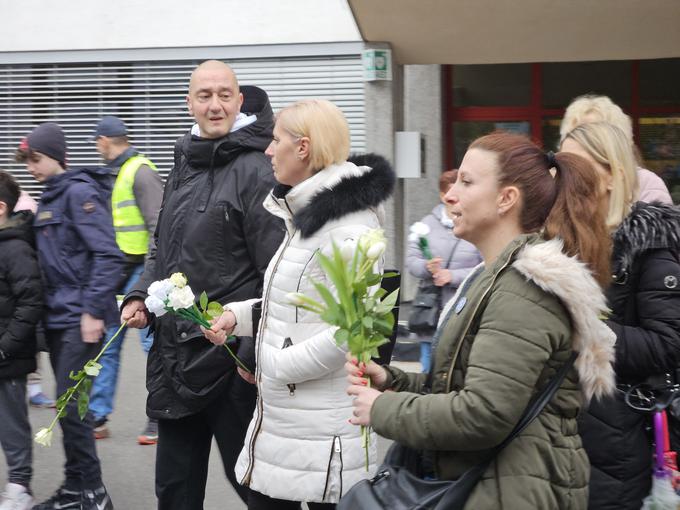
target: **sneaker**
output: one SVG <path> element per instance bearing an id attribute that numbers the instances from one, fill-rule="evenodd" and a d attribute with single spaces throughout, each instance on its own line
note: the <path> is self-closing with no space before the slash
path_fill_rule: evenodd
<path id="1" fill-rule="evenodd" d="M 82 491 L 82 510 L 113 510 L 114 508 L 111 499 L 103 485 L 96 490 L 86 490 Z"/>
<path id="2" fill-rule="evenodd" d="M 142 433 L 138 437 L 138 444 L 143 445 L 152 445 L 157 443 L 158 439 L 158 424 L 157 420 L 153 419 L 149 419 L 145 428 Z"/>
<path id="3" fill-rule="evenodd" d="M 27 510 L 31 509 L 33 502 L 33 498 L 26 487 L 22 485 L 13 483 L 8 483 L 6 486 L 4 491 L 0 497 L 0 510 Z"/>
<path id="4" fill-rule="evenodd" d="M 32 407 L 41 408 L 55 408 L 56 406 L 55 401 L 46 396 L 43 392 L 40 392 L 30 397 L 29 398 L 29 403 Z"/>
<path id="5" fill-rule="evenodd" d="M 81 496 L 81 492 L 69 490 L 61 486 L 52 497 L 45 501 L 34 506 L 32 510 L 82 510 Z"/>
<path id="6" fill-rule="evenodd" d="M 104 439 L 110 437 L 110 432 L 106 424 L 108 419 L 105 417 L 103 418 L 99 418 L 95 419 L 93 427 L 93 431 L 95 439 Z"/>

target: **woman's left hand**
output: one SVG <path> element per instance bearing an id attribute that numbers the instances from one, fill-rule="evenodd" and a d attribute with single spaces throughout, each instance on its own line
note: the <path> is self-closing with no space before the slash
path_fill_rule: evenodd
<path id="1" fill-rule="evenodd" d="M 347 392 L 349 395 L 354 396 L 353 405 L 354 406 L 353 417 L 349 420 L 352 424 L 357 425 L 370 426 L 370 413 L 374 402 L 382 393 L 382 392 L 372 388 L 368 388 L 362 385 L 352 385 L 348 387 Z"/>
<path id="2" fill-rule="evenodd" d="M 433 275 L 433 280 L 436 286 L 444 286 L 448 284 L 452 281 L 451 271 L 447 269 L 441 269 Z"/>

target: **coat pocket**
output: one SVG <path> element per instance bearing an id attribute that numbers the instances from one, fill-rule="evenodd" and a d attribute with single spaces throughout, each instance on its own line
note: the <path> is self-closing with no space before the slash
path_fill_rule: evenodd
<path id="1" fill-rule="evenodd" d="M 288 383 L 287 386 L 289 390 L 289 394 L 291 397 L 295 395 L 296 385 L 293 383 Z M 283 343 L 282 348 L 283 349 L 287 348 L 293 345 L 293 343 L 290 337 L 286 337 Z"/>

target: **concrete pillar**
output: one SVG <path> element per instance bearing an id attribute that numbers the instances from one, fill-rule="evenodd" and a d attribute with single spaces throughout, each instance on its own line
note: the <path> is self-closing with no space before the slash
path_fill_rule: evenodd
<path id="1" fill-rule="evenodd" d="M 394 166 L 394 132 L 402 129 L 403 67 L 394 65 L 392 81 L 373 81 L 365 82 L 365 114 L 366 146 L 367 152 L 373 152 L 383 156 Z M 403 197 L 404 192 L 403 183 L 398 181 L 393 198 L 387 204 L 385 210 L 385 232 L 388 239 L 388 247 L 386 257 L 387 267 L 403 270 L 404 247 L 403 228 L 404 202 Z M 365 47 L 378 49 L 389 48 L 388 44 L 372 43 L 367 43 Z"/>
<path id="2" fill-rule="evenodd" d="M 424 144 L 424 176 L 419 179 L 404 179 L 402 229 L 403 254 L 405 252 L 410 225 L 426 216 L 439 201 L 438 179 L 443 169 L 443 127 L 441 65 L 409 65 L 404 67 L 404 98 L 403 102 L 405 131 L 416 131 L 422 133 Z M 409 300 L 413 298 L 417 285 L 417 280 L 409 275 L 402 277 L 402 299 Z"/>

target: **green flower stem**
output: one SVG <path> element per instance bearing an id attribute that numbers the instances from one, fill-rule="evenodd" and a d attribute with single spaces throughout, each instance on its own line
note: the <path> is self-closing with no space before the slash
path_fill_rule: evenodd
<path id="1" fill-rule="evenodd" d="M 182 309 L 174 311 L 180 316 L 197 324 L 202 326 L 207 329 L 211 329 L 212 326 L 202 317 L 198 315 L 190 309 Z M 251 374 L 252 373 L 245 365 L 233 352 L 230 348 L 225 342 L 223 345 L 226 349 L 229 354 L 240 368 Z M 231 334 L 227 339 L 232 338 Z"/>
<path id="2" fill-rule="evenodd" d="M 367 472 L 369 469 L 369 456 L 370 434 L 371 429 L 370 426 L 366 426 L 362 425 L 361 427 L 361 431 L 362 445 L 365 451 L 365 468 Z M 371 382 L 370 377 L 364 377 L 367 381 L 366 387 L 371 388 Z"/>
<path id="3" fill-rule="evenodd" d="M 56 416 L 49 425 L 47 430 L 51 432 L 59 419 L 61 418 L 65 408 L 72 399 L 81 384 L 87 376 L 84 376 L 73 386 L 67 389 L 63 395 L 68 395 L 68 398 L 65 399 L 62 406 L 57 408 Z M 111 344 L 118 336 L 128 323 L 124 321 L 114 335 L 107 341 L 93 361 L 98 363 L 98 361 Z"/>

